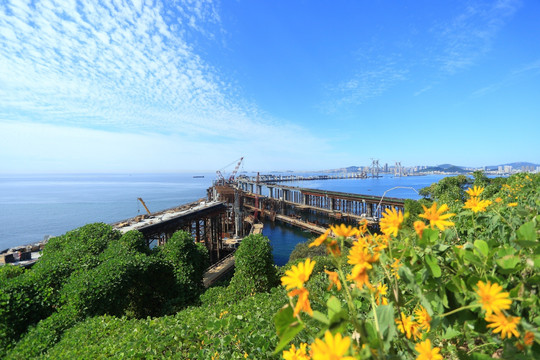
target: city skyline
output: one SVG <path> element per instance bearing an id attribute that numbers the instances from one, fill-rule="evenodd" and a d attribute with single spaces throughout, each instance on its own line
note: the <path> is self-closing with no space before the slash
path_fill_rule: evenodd
<path id="1" fill-rule="evenodd" d="M 0 173 L 103 173 L 212 171 L 244 155 L 246 168 L 267 170 L 312 170 L 369 163 L 374 157 L 404 164 L 457 164 L 471 168 L 523 161 L 540 164 L 540 149 L 536 141 L 540 132 L 540 28 L 537 24 L 540 4 L 534 0 L 377 2 L 321 1 L 260 2 L 180 1 L 90 1 L 86 2 L 47 0 L 32 2 L 9 0 L 0 5 L 0 163 Z"/>

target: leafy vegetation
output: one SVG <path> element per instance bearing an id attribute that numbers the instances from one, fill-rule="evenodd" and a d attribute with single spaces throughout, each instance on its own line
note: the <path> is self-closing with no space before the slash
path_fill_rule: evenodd
<path id="1" fill-rule="evenodd" d="M 481 359 L 494 357 L 508 359 L 535 359 L 540 357 L 540 299 L 539 295 L 540 273 L 540 216 L 539 175 L 518 174 L 507 179 L 487 179 L 477 172 L 472 179 L 460 176 L 445 179 L 423 190 L 423 194 L 436 202 L 422 206 L 422 213 L 415 215 L 412 227 L 407 226 L 402 213 L 388 210 L 380 222 L 382 234 L 370 234 L 363 225 L 357 228 L 333 226 L 334 239 L 327 232 L 311 244 L 317 246 L 325 244 L 338 271 L 328 273 L 328 283 L 338 288 L 340 293 L 323 296 L 312 291 L 309 279 L 316 264 L 309 260 L 292 267 L 282 279 L 289 292 L 290 305 L 276 313 L 275 323 L 280 342 L 276 350 L 283 350 L 283 357 L 306 359 L 332 355 L 336 358 L 411 359 Z M 289 347 L 289 342 L 305 331 L 310 332 L 309 341 L 297 340 Z M 354 242 L 345 259 L 341 251 L 345 251 L 345 240 L 352 238 Z M 319 326 L 311 325 L 314 319 Z"/>
<path id="2" fill-rule="evenodd" d="M 245 238 L 236 253 L 236 271 L 231 281 L 203 291 L 202 277 L 209 255 L 187 233 L 179 232 L 163 247 L 149 251 L 140 233 L 130 232 L 122 236 L 104 224 L 91 224 L 51 241 L 38 265 L 28 271 L 8 267 L 0 268 L 0 356 L 8 358 L 39 358 L 56 359 L 89 358 L 268 359 L 289 358 L 308 359 L 332 353 L 336 358 L 409 359 L 485 359 L 493 357 L 508 359 L 534 359 L 540 357 L 540 248 L 538 239 L 540 230 L 540 175 L 519 174 L 506 178 L 490 179 L 477 172 L 472 178 L 461 176 L 446 178 L 422 191 L 424 200 L 405 202 L 406 215 L 389 210 L 381 221 L 382 234 L 371 234 L 363 223 L 356 228 L 339 226 L 315 240 L 314 246 L 298 245 L 286 266 L 276 270 L 268 240 L 259 234 Z M 280 277 L 287 288 L 276 286 Z"/>
<path id="3" fill-rule="evenodd" d="M 268 239 L 262 235 L 256 234 L 244 238 L 235 254 L 235 274 L 231 281 L 230 286 L 234 294 L 241 298 L 256 293 L 269 291 L 273 287 L 277 285 L 278 281 L 274 264 L 271 245 Z"/>
<path id="4" fill-rule="evenodd" d="M 183 232 L 174 233 L 171 243 L 155 252 L 151 252 L 146 246 L 142 234 L 132 231 L 123 235 L 104 224 L 90 224 L 52 240 L 45 248 L 41 260 L 31 269 L 26 271 L 9 269 L 3 269 L 0 278 L 0 353 L 15 358 L 29 358 L 37 356 L 55 344 L 61 337 L 64 331 L 88 317 L 107 314 L 120 317 L 141 318 L 169 314 L 197 301 L 202 289 L 202 275 L 208 263 L 208 253 L 194 243 L 190 236 Z"/>

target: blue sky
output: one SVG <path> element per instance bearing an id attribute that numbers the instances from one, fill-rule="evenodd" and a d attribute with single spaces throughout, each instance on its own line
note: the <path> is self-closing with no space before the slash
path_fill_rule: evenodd
<path id="1" fill-rule="evenodd" d="M 373 157 L 390 164 L 400 160 L 404 166 L 449 163 L 466 166 L 483 166 L 518 161 L 540 162 L 540 24 L 540 2 L 534 0 L 464 1 L 213 1 L 209 0 L 147 1 L 6 0 L 0 3 L 0 173 L 83 172 L 167 172 L 216 170 L 244 155 L 246 170 L 310 170 L 370 164 Z"/>

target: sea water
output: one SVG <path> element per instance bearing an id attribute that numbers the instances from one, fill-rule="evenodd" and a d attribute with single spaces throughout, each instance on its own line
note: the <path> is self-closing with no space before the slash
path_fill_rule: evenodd
<path id="1" fill-rule="evenodd" d="M 153 212 L 173 207 L 206 197 L 206 189 L 212 185 L 213 174 L 208 174 L 203 178 L 194 178 L 192 174 L 78 174 L 72 175 L 0 175 L 0 250 L 10 247 L 41 241 L 47 235 L 56 236 L 89 223 L 99 222 L 110 223 L 147 213 L 137 198 L 142 198 L 148 207 Z"/>
<path id="2" fill-rule="evenodd" d="M 111 223 L 146 213 L 144 208 L 137 198 L 141 197 L 152 212 L 174 207 L 206 197 L 206 191 L 212 184 L 216 174 L 181 174 L 84 174 L 62 175 L 0 175 L 0 251 L 7 248 L 41 241 L 47 235 L 59 235 L 88 223 L 99 222 Z M 285 185 L 380 196 L 408 198 L 416 199 L 420 197 L 416 191 L 441 179 L 441 175 L 402 177 L 385 176 L 379 178 L 323 180 L 282 183 Z M 263 234 L 269 238 L 274 249 L 275 262 L 279 265 L 286 263 L 290 253 L 297 243 L 305 241 L 313 236 L 309 233 L 277 222 L 274 224 L 266 222 Z"/>

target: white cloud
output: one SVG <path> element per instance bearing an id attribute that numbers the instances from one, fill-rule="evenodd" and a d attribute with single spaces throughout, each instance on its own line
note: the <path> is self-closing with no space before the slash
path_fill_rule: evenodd
<path id="1" fill-rule="evenodd" d="M 324 161 L 330 164 L 331 160 L 327 147 L 314 138 L 296 135 L 302 130 L 297 128 L 292 134 L 289 129 L 267 141 L 261 141 L 261 136 L 267 129 L 247 129 L 253 131 L 253 136 L 238 140 L 218 141 L 213 137 L 202 140 L 194 140 L 190 135 L 145 133 L 125 133 L 28 122 L 0 122 L 0 156 L 1 162 L 0 173 L 73 172 L 152 172 L 194 170 L 212 170 L 221 168 L 232 160 L 245 155 L 246 169 L 252 170 L 295 169 L 318 169 Z"/>
<path id="2" fill-rule="evenodd" d="M 421 83 L 429 83 L 412 94 L 417 96 L 430 89 L 440 82 L 441 77 L 450 76 L 473 65 L 489 52 L 496 37 L 502 27 L 509 21 L 520 5 L 520 0 L 474 1 L 469 2 L 457 15 L 449 17 L 446 13 L 437 15 L 445 20 L 438 20 L 419 30 L 415 28 L 425 24 L 416 24 L 413 31 L 404 30 L 401 39 L 393 38 L 386 42 L 367 42 L 356 52 L 360 55 L 357 68 L 352 71 L 350 76 L 336 85 L 330 87 L 331 100 L 324 105 L 324 109 L 330 112 L 352 105 L 360 105 L 368 100 L 382 95 L 400 83 L 413 79 L 421 79 Z M 388 56 L 377 56 L 383 52 L 388 52 Z"/>
<path id="3" fill-rule="evenodd" d="M 480 1 L 470 2 L 466 8 L 458 15 L 447 21 L 439 23 L 431 29 L 436 39 L 434 50 L 427 62 L 434 63 L 447 73 L 452 74 L 475 64 L 477 60 L 489 52 L 496 36 L 500 30 L 513 15 L 520 5 L 520 0 L 499 0 L 486 2 Z"/>
<path id="4" fill-rule="evenodd" d="M 506 75 L 500 80 L 496 82 L 483 87 L 472 92 L 471 97 L 476 98 L 495 92 L 501 89 L 514 84 L 519 81 L 521 81 L 524 79 L 530 80 L 532 78 L 540 75 L 540 60 L 536 60 L 520 67 L 510 72 Z"/>
<path id="5" fill-rule="evenodd" d="M 0 54 L 0 107 L 4 120 L 32 120 L 37 122 L 89 127 L 109 128 L 137 132 L 151 131 L 165 133 L 189 134 L 193 136 L 220 135 L 224 137 L 239 138 L 246 136 L 246 129 L 265 128 L 272 133 L 282 124 L 269 125 L 250 110 L 251 105 L 245 105 L 237 100 L 231 88 L 215 69 L 203 60 L 192 46 L 180 34 L 171 32 L 171 25 L 186 29 L 188 19 L 196 24 L 195 28 L 201 31 L 205 22 L 219 23 L 215 5 L 209 1 L 178 1 L 174 10 L 176 24 L 172 22 L 171 9 L 165 9 L 161 3 L 138 2 L 134 4 L 122 2 L 71 2 L 65 7 L 63 1 L 37 1 L 34 9 L 23 5 L 18 1 L 11 1 L 0 7 L 0 46 L 3 50 Z"/>

